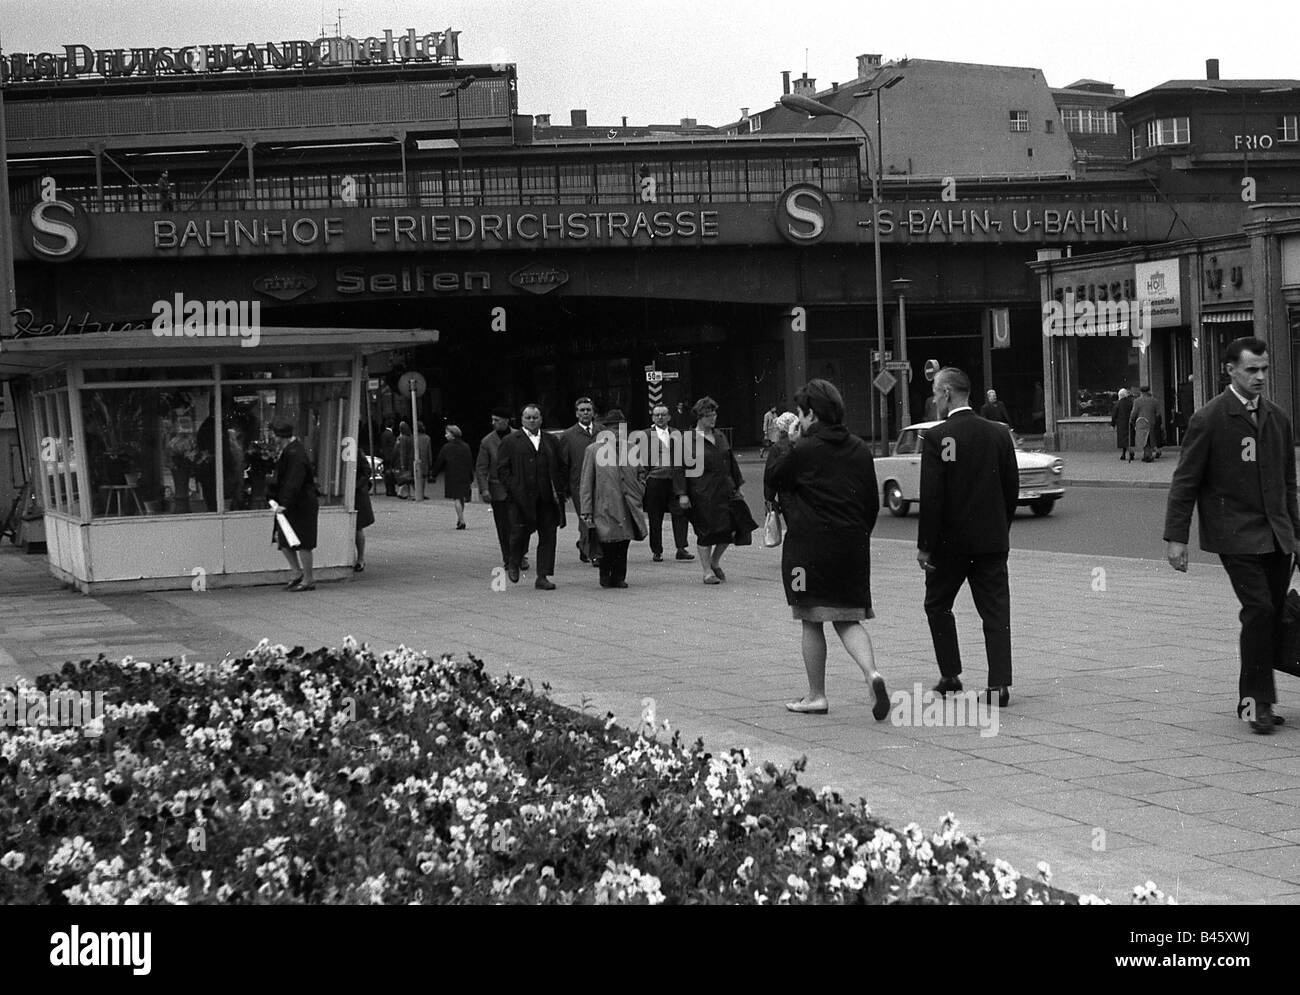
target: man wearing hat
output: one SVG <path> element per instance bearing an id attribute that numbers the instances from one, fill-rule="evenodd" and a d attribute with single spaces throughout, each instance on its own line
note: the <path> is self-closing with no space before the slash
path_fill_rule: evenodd
<path id="1" fill-rule="evenodd" d="M 477 485 L 482 502 L 491 504 L 494 522 L 502 555 L 502 565 L 508 568 L 510 556 L 510 528 L 508 496 L 505 487 L 498 478 L 497 472 L 501 442 L 510 434 L 510 409 L 504 406 L 493 408 L 491 415 L 492 429 L 480 442 L 475 470 Z M 519 567 L 525 571 L 529 569 L 528 557 L 524 554 Z"/>
<path id="2" fill-rule="evenodd" d="M 619 431 L 627 423 L 622 411 L 616 408 L 608 411 L 602 421 L 603 428 L 585 451 L 578 477 L 580 484 L 578 499 L 580 522 L 584 530 L 595 530 L 590 542 L 599 542 L 600 585 L 604 588 L 626 588 L 627 559 L 630 542 L 646 538 L 646 522 L 642 506 L 645 475 L 643 467 L 633 465 L 628 453 L 626 432 Z"/>

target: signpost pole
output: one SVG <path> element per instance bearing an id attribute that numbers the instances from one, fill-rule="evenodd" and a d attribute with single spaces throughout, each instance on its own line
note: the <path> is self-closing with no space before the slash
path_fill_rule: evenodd
<path id="1" fill-rule="evenodd" d="M 12 230 L 10 210 L 4 101 L 4 87 L 0 84 L 0 341 L 12 335 L 12 313 L 16 308 L 16 297 L 11 236 Z"/>
<path id="2" fill-rule="evenodd" d="M 417 414 L 417 390 L 410 390 L 411 410 L 411 424 L 413 436 L 413 474 L 412 487 L 413 493 L 423 494 L 423 489 L 420 483 L 422 469 L 419 456 L 419 438 Z"/>

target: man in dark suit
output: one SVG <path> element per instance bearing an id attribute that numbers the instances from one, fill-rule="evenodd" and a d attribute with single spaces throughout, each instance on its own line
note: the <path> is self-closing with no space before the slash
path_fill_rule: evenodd
<path id="1" fill-rule="evenodd" d="M 510 410 L 504 406 L 493 409 L 491 416 L 492 430 L 481 440 L 476 463 L 476 478 L 481 501 L 491 504 L 492 512 L 502 556 L 502 565 L 508 569 L 510 561 L 511 528 L 508 496 L 505 488 L 498 478 L 497 471 L 501 443 L 510 433 Z M 520 563 L 520 569 L 526 572 L 529 568 L 528 558 L 524 554 Z"/>
<path id="2" fill-rule="evenodd" d="M 1192 505 L 1197 505 L 1201 549 L 1218 554 L 1241 604 L 1239 716 L 1249 720 L 1255 733 L 1268 734 L 1283 720 L 1271 711 L 1276 698 L 1273 670 L 1280 661 L 1282 617 L 1293 555 L 1300 549 L 1300 513 L 1297 509 L 1296 461 L 1292 425 L 1283 409 L 1262 397 L 1269 366 L 1267 343 L 1255 338 L 1238 338 L 1229 344 L 1225 357 L 1230 380 L 1227 390 L 1192 415 L 1169 493 L 1164 534 L 1170 565 L 1185 573 Z"/>
<path id="3" fill-rule="evenodd" d="M 580 514 L 579 507 L 581 469 L 586 449 L 595 439 L 602 426 L 594 420 L 594 405 L 590 397 L 580 397 L 575 404 L 576 422 L 561 434 L 560 441 L 569 468 L 568 491 L 574 503 L 575 514 Z M 599 556 L 599 549 L 589 551 L 586 530 L 580 527 L 578 531 L 577 546 L 581 561 L 585 563 Z"/>
<path id="4" fill-rule="evenodd" d="M 662 535 L 664 514 L 670 515 L 677 560 L 692 560 L 696 558 L 688 549 L 688 518 L 681 510 L 674 494 L 673 481 L 676 468 L 682 464 L 681 435 L 669 429 L 670 412 L 667 404 L 655 404 L 652 410 L 652 427 L 646 435 L 654 458 L 648 471 L 644 492 L 644 510 L 648 519 L 649 538 L 653 561 L 662 562 L 664 549 Z"/>
<path id="5" fill-rule="evenodd" d="M 942 694 L 961 691 L 961 662 L 952 604 L 963 583 L 969 581 L 972 597 L 982 620 L 989 668 L 988 691 L 997 690 L 999 707 L 1008 705 L 1012 673 L 1008 568 L 1009 532 L 1019 494 L 1019 475 L 1010 431 L 975 414 L 969 404 L 970 380 L 962 371 L 948 366 L 936 374 L 933 391 L 937 417 L 945 420 L 926 431 L 922 446 L 918 561 L 926 576 L 925 609 L 942 678 L 934 690 Z"/>
<path id="6" fill-rule="evenodd" d="M 1150 386 L 1144 384 L 1139 389 L 1139 396 L 1134 400 L 1129 416 L 1130 434 L 1134 441 L 1135 448 L 1143 448 L 1143 462 L 1150 462 L 1154 457 L 1150 454 L 1160 455 L 1160 442 L 1158 436 L 1158 427 L 1162 417 L 1159 404 L 1152 395 Z M 1144 418 L 1146 423 L 1144 436 L 1139 424 Z"/>
<path id="7" fill-rule="evenodd" d="M 556 531 L 566 525 L 564 505 L 566 499 L 569 468 L 562 447 L 554 436 L 541 430 L 542 416 L 538 404 L 524 406 L 521 417 L 522 429 L 514 431 L 501 442 L 498 454 L 497 479 L 504 487 L 510 504 L 511 524 L 510 556 L 506 571 L 512 583 L 518 581 L 522 560 L 533 532 L 538 534 L 536 588 L 552 591 L 556 586 L 550 579 L 555 567 Z"/>

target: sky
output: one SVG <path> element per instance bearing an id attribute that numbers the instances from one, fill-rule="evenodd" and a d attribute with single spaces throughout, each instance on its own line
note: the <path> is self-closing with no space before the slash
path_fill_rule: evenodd
<path id="1" fill-rule="evenodd" d="M 343 34 L 358 36 L 416 28 L 418 34 L 450 27 L 460 31 L 460 54 L 466 62 L 516 62 L 521 113 L 550 113 L 556 123 L 568 122 L 570 109 L 585 108 L 591 124 L 663 124 L 689 117 L 713 126 L 735 121 L 743 106 L 755 111 L 772 105 L 781 95 L 781 70 L 814 76 L 820 89 L 855 78 L 857 55 L 878 52 L 887 60 L 905 57 L 1040 68 L 1052 87 L 1086 77 L 1113 83 L 1131 96 L 1169 79 L 1204 78 L 1206 58 L 1219 58 L 1222 78 L 1300 78 L 1294 38 L 1300 15 L 1283 15 L 1287 5 L 1230 5 L 1199 0 L 1143 2 L 1105 0 L 1057 6 L 1020 0 L 998 3 L 941 0 L 883 4 L 857 0 L 823 0 L 818 4 L 774 0 L 422 0 L 121 0 L 0 0 L 0 49 L 47 52 L 77 42 L 97 49 L 316 39 L 324 22 L 332 35 L 341 12 Z"/>

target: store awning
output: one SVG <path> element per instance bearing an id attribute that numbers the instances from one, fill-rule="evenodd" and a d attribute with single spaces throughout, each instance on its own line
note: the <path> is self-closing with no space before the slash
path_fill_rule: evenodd
<path id="1" fill-rule="evenodd" d="M 1214 312 L 1203 312 L 1201 317 L 1204 324 L 1227 323 L 1235 323 L 1239 322 L 1248 323 L 1253 322 L 1253 310 L 1238 310 Z"/>
<path id="2" fill-rule="evenodd" d="M 202 355 L 206 361 L 232 359 L 253 360 L 258 354 L 304 356 L 371 354 L 439 342 L 437 329 L 406 329 L 263 327 L 258 332 L 255 346 L 244 344 L 250 341 L 233 334 L 219 334 L 161 336 L 148 329 L 0 340 L 0 377 L 8 378 L 34 373 L 70 359 L 177 359 Z"/>

